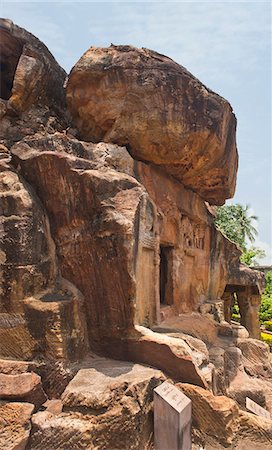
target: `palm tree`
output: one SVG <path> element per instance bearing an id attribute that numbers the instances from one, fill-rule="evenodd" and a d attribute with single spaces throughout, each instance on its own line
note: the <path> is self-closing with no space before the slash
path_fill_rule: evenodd
<path id="1" fill-rule="evenodd" d="M 258 219 L 258 217 L 254 215 L 249 215 L 249 211 L 250 207 L 249 205 L 243 206 L 241 204 L 237 204 L 237 210 L 238 216 L 237 218 L 240 224 L 242 236 L 244 241 L 245 242 L 247 238 L 250 242 L 254 242 L 256 237 L 258 233 L 256 229 L 251 222 L 259 220 Z"/>
<path id="2" fill-rule="evenodd" d="M 246 241 L 254 242 L 257 232 L 256 228 L 253 226 L 252 222 L 258 220 L 255 215 L 250 215 L 249 210 L 250 209 L 249 205 L 244 206 L 240 204 L 235 204 L 231 205 L 226 205 L 217 208 L 217 213 L 215 221 L 216 225 L 220 230 L 227 237 L 231 240 L 235 242 L 244 250 L 246 249 Z"/>

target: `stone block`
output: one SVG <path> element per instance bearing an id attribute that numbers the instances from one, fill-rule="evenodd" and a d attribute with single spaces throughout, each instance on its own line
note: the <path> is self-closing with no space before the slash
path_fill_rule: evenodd
<path id="1" fill-rule="evenodd" d="M 168 449 L 175 450 L 190 450 L 192 445 L 191 440 L 191 427 L 192 407 L 191 400 L 177 388 L 166 381 L 154 390 L 154 428 L 155 450 L 162 450 Z"/>

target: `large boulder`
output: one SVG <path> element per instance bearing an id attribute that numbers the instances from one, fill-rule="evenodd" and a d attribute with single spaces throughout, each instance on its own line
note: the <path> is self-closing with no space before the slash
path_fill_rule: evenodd
<path id="1" fill-rule="evenodd" d="M 239 413 L 239 431 L 237 436 L 238 440 L 237 446 L 235 446 L 235 449 L 240 450 L 248 450 L 252 449 L 257 450 L 270 450 L 272 447 L 272 421 L 268 419 L 263 418 L 247 412 L 241 411 Z"/>
<path id="2" fill-rule="evenodd" d="M 47 411 L 37 413 L 32 419 L 33 427 L 30 448 L 41 449 L 48 447 L 52 450 L 81 449 L 89 448 L 110 449 L 134 449 L 140 450 L 150 448 L 153 431 L 153 389 L 166 379 L 160 371 L 131 363 L 116 361 L 95 357 L 85 362 L 85 368 L 81 369 L 67 387 L 62 396 L 64 407 L 64 413 L 54 414 Z"/>
<path id="3" fill-rule="evenodd" d="M 207 356 L 202 350 L 198 350 L 188 343 L 182 338 L 170 337 L 165 334 L 153 332 L 149 329 L 142 326 L 135 326 L 135 331 L 129 336 L 118 340 L 112 339 L 105 342 L 103 349 L 104 353 L 112 356 L 117 359 L 133 361 L 146 364 L 160 369 L 177 381 L 192 383 L 202 387 L 207 387 L 211 380 L 213 367 L 208 363 Z"/>
<path id="4" fill-rule="evenodd" d="M 111 142 L 121 145 L 126 145 L 135 159 L 151 162 L 158 165 L 213 204 L 223 204 L 226 198 L 232 197 L 234 193 L 237 168 L 237 154 L 235 138 L 236 119 L 228 102 L 207 88 L 184 68 L 169 58 L 144 48 L 140 49 L 129 46 L 116 46 L 112 45 L 108 48 L 100 48 L 92 47 L 84 54 L 71 71 L 67 87 L 67 98 L 69 110 L 83 140 Z"/>
<path id="5" fill-rule="evenodd" d="M 65 71 L 61 68 L 45 45 L 30 33 L 16 25 L 12 21 L 5 19 L 0 19 L 0 60 L 1 64 L 0 75 L 0 117 L 1 121 L 0 130 L 0 139 L 4 139 L 8 143 L 20 140 L 23 136 L 45 130 L 53 132 L 57 129 L 62 129 L 66 124 L 66 113 L 64 83 L 66 76 Z"/>
<path id="6" fill-rule="evenodd" d="M 242 354 L 242 358 L 245 369 L 247 373 L 253 376 L 259 376 L 267 378 L 271 378 L 272 374 L 272 367 L 270 361 L 270 356 L 269 347 L 266 343 L 256 339 L 238 339 L 236 345 L 241 350 Z"/>
<path id="7" fill-rule="evenodd" d="M 192 402 L 193 426 L 201 430 L 201 432 L 217 439 L 221 443 L 226 445 L 230 444 L 233 440 L 238 427 L 238 419 L 239 411 L 236 403 L 232 400 L 224 396 L 215 396 L 210 392 L 199 387 L 188 384 L 178 384 L 178 386 L 186 396 L 190 398 Z"/>
<path id="8" fill-rule="evenodd" d="M 224 357 L 224 366 L 225 384 L 227 395 L 235 400 L 243 410 L 246 406 L 246 397 L 248 397 L 260 405 L 268 409 L 271 409 L 271 385 L 264 380 L 251 377 L 246 373 L 243 363 L 244 358 L 241 351 L 238 347 L 230 347 L 225 350 Z"/>
<path id="9" fill-rule="evenodd" d="M 152 391 L 148 391 L 149 388 L 153 388 L 162 382 L 165 378 L 161 371 L 128 362 L 121 362 L 99 357 L 95 357 L 90 360 L 89 367 L 79 370 L 75 377 L 70 382 L 62 395 L 62 401 L 65 407 L 76 408 L 84 407 L 96 410 L 113 407 L 122 399 L 123 404 L 127 401 L 126 396 L 132 397 L 136 396 L 138 403 L 141 407 L 145 407 L 145 399 L 146 395 L 151 395 Z"/>
<path id="10" fill-rule="evenodd" d="M 229 398 L 223 395 L 217 396 L 208 391 L 193 385 L 181 383 L 177 385 L 182 391 L 187 396 L 191 399 L 192 403 L 193 426 L 192 431 L 193 440 L 200 445 L 192 448 L 195 449 L 204 448 L 208 450 L 220 450 L 226 448 L 238 450 L 270 450 L 272 441 L 272 421 L 238 409 L 236 402 Z"/>

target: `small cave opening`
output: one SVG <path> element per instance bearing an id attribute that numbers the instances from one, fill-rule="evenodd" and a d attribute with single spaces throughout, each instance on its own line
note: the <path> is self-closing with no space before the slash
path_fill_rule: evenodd
<path id="1" fill-rule="evenodd" d="M 172 291 L 171 287 L 172 275 L 172 269 L 173 247 L 165 246 L 160 245 L 160 305 L 171 305 L 173 302 Z"/>
<path id="2" fill-rule="evenodd" d="M 8 100 L 11 96 L 16 69 L 23 49 L 23 44 L 20 40 L 13 36 L 9 30 L 1 26 L 0 27 L 0 98 L 4 100 Z"/>

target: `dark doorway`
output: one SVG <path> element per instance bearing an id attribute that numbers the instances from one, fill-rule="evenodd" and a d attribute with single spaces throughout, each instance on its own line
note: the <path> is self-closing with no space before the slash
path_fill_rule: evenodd
<path id="1" fill-rule="evenodd" d="M 169 305 L 173 303 L 172 301 L 171 276 L 172 254 L 173 248 L 168 246 L 160 246 L 160 303 L 163 305 Z"/>

